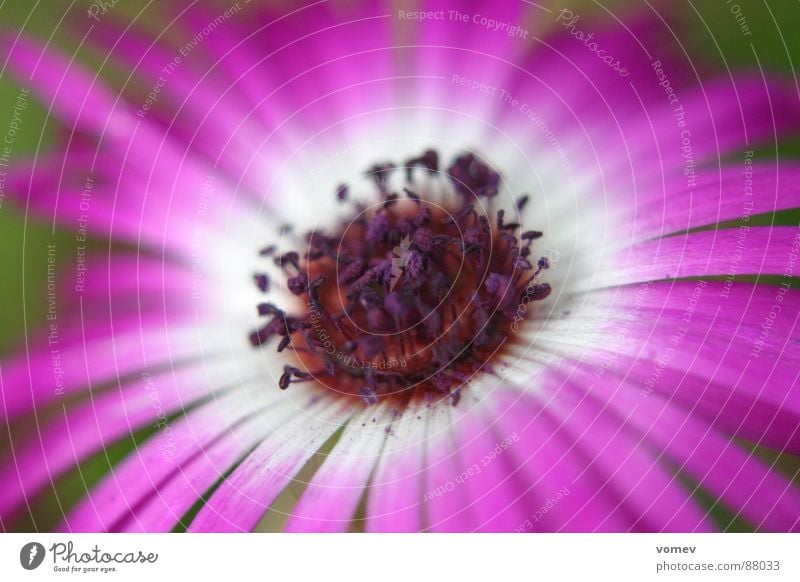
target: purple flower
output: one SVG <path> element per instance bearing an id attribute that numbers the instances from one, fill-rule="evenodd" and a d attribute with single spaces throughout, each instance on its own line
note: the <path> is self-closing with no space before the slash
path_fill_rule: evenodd
<path id="1" fill-rule="evenodd" d="M 749 72 L 699 82 L 665 23 L 651 14 L 606 22 L 517 2 L 430 2 L 406 11 L 386 1 L 346 9 L 319 2 L 284 14 L 255 4 L 174 8 L 158 40 L 105 14 L 88 20 L 84 43 L 109 58 L 111 82 L 37 40 L 7 36 L 2 43 L 7 68 L 59 121 L 58 146 L 9 168 L 5 186 L 27 210 L 76 234 L 76 246 L 51 248 L 47 321 L 19 352 L 1 361 L 2 413 L 12 437 L 0 464 L 0 524 L 14 530 L 67 478 L 98 458 L 111 467 L 73 503 L 60 503 L 62 531 L 239 531 L 255 529 L 266 514 L 288 513 L 285 530 L 344 531 L 354 525 L 370 531 L 707 531 L 721 528 L 713 509 L 722 509 L 761 531 L 800 529 L 800 490 L 763 452 L 800 453 L 798 294 L 789 284 L 800 271 L 800 229 L 752 218 L 800 207 L 800 164 L 758 157 L 756 150 L 800 128 L 800 103 L 793 84 Z"/>

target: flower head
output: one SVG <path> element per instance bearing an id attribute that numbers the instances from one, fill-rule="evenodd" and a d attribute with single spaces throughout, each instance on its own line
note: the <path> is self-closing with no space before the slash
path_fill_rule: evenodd
<path id="1" fill-rule="evenodd" d="M 6 181 L 20 205 L 76 234 L 78 249 L 53 248 L 52 310 L 39 334 L 0 364 L 3 416 L 12 438 L 0 466 L 0 521 L 6 529 L 54 527 L 70 531 L 247 531 L 277 520 L 285 530 L 452 531 L 701 531 L 721 528 L 713 508 L 720 507 L 759 530 L 786 531 L 800 528 L 800 489 L 756 451 L 800 452 L 796 276 L 800 237 L 797 225 L 775 225 L 773 213 L 800 207 L 798 163 L 758 158 L 757 147 L 800 128 L 800 101 L 793 85 L 750 73 L 699 82 L 655 11 L 602 22 L 524 2 L 473 4 L 432 0 L 412 9 L 376 1 L 345 8 L 321 1 L 284 11 L 247 2 L 221 12 L 209 3 L 167 7 L 169 35 L 152 38 L 136 26 L 121 27 L 112 12 L 90 18 L 84 40 L 126 74 L 109 80 L 33 39 L 4 37 L 7 70 L 44 103 L 61 124 L 56 148 L 12 165 Z M 59 523 L 43 522 L 38 507 L 54 492 L 60 507 Z M 63 480 L 80 477 L 82 495 L 62 504 Z M 83 242 L 108 242 L 105 252 Z"/>

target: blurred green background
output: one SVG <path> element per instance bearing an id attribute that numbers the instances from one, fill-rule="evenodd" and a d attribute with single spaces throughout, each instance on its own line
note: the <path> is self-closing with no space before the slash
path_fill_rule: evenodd
<path id="1" fill-rule="evenodd" d="M 691 1 L 677 0 L 673 2 L 651 2 L 674 19 L 675 31 L 693 61 L 726 74 L 726 69 L 761 68 L 790 77 L 800 64 L 800 0 L 697 0 Z M 14 205 L 6 198 L 0 208 L 0 355 L 22 347 L 26 331 L 36 329 L 44 319 L 47 245 L 54 243 L 65 249 L 75 244 L 74 235 L 53 229 L 51 224 L 26 215 L 24 206 Z M 22 31 L 66 47 L 68 51 L 75 46 L 75 39 L 70 38 L 64 17 L 68 10 L 84 11 L 93 3 L 88 0 L 71 2 L 58 0 L 6 0 L 0 4 L 0 27 L 5 35 Z M 51 144 L 56 130 L 49 122 L 42 107 L 31 101 L 24 115 L 23 126 L 13 146 L 12 160 L 23 158 Z M 158 27 L 158 1 L 134 0 L 119 0 L 113 8 L 115 15 L 138 20 L 141 25 Z M 599 18 L 607 16 L 605 7 L 612 11 L 621 6 L 630 7 L 632 1 L 604 0 L 602 4 L 593 0 L 560 0 L 548 3 L 541 3 L 578 10 L 583 14 L 594 13 Z M 0 126 L 7 126 L 20 88 L 8 78 L 0 76 Z M 733 531 L 751 529 L 698 490 L 697 495 L 705 501 L 721 524 Z M 796 475 L 800 466 L 800 459 L 752 447 L 760 455 L 775 461 L 780 468 L 791 475 Z M 780 156 L 800 157 L 800 137 L 779 144 Z M 81 493 L 84 474 L 79 482 L 64 482 L 60 488 L 67 495 Z M 786 223 L 798 223 L 798 213 L 784 214 L 779 218 Z M 124 454 L 134 443 L 125 441 L 120 446 L 119 455 L 109 450 L 112 457 Z M 92 473 L 100 475 L 108 468 L 105 462 Z M 740 26 L 745 23 L 752 36 L 743 36 Z"/>

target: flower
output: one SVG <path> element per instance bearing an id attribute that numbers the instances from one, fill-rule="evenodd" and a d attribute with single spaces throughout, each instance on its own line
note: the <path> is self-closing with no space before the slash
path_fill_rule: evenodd
<path id="1" fill-rule="evenodd" d="M 800 110 L 796 89 L 782 79 L 747 73 L 701 81 L 663 21 L 653 11 L 602 21 L 519 1 L 479 5 L 432 0 L 412 9 L 375 1 L 344 9 L 321 1 L 287 11 L 248 3 L 172 7 L 158 38 L 94 10 L 82 37 L 117 74 L 112 81 L 33 39 L 4 37 L 6 66 L 61 122 L 57 146 L 9 169 L 6 185 L 23 207 L 75 234 L 76 248 L 51 247 L 48 257 L 47 322 L 20 352 L 2 361 L 2 409 L 11 439 L 1 467 L 3 528 L 46 527 L 37 508 L 54 498 L 62 517 L 55 527 L 68 531 L 249 531 L 276 515 L 292 531 L 638 531 L 705 531 L 725 527 L 720 511 L 763 531 L 798 530 L 800 491 L 764 452 L 800 453 L 797 320 L 800 298 L 792 286 L 800 244 L 798 226 L 776 224 L 774 212 L 800 207 L 797 162 L 759 158 L 756 149 L 798 129 Z M 64 499 L 64 481 L 78 482 L 79 500 Z"/>

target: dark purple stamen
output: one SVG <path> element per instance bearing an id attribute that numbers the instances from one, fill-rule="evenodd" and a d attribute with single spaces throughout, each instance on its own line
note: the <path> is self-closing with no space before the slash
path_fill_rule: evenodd
<path id="1" fill-rule="evenodd" d="M 269 291 L 269 286 L 270 280 L 268 276 L 264 274 L 257 274 L 253 277 L 257 286 L 261 292 L 266 293 Z"/>
<path id="2" fill-rule="evenodd" d="M 269 302 L 258 305 L 258 314 L 268 320 L 249 337 L 255 347 L 278 337 L 278 352 L 290 348 L 298 358 L 297 366 L 286 365 L 278 386 L 284 390 L 294 383 L 315 380 L 339 393 L 354 396 L 370 406 L 387 397 L 449 397 L 454 406 L 462 398 L 462 388 L 476 372 L 493 370 L 490 361 L 512 337 L 511 326 L 533 310 L 520 308 L 521 303 L 547 298 L 552 289 L 536 277 L 551 265 L 543 256 L 533 266 L 530 247 L 542 232 L 521 230 L 519 221 L 508 221 L 504 210 L 498 210 L 492 219 L 481 211 L 498 194 L 500 175 L 472 153 L 459 156 L 444 172 L 458 196 L 447 209 L 425 203 L 426 181 L 414 179 L 418 167 L 433 181 L 439 172 L 439 155 L 432 150 L 405 162 L 406 185 L 399 194 L 391 190 L 390 179 L 396 167 L 392 163 L 376 164 L 368 172 L 383 202 L 368 212 L 365 206 L 352 202 L 354 219 L 342 225 L 338 233 L 310 233 L 305 236 L 306 246 L 302 253 L 292 251 L 277 255 L 274 246 L 261 251 L 285 272 L 288 290 L 299 299 L 299 315 L 290 315 Z M 335 192 L 338 202 L 349 205 L 349 187 L 341 184 Z M 267 275 L 256 274 L 255 283 L 264 294 L 270 289 Z M 516 200 L 516 211 L 522 210 L 530 199 L 524 195 Z"/>

